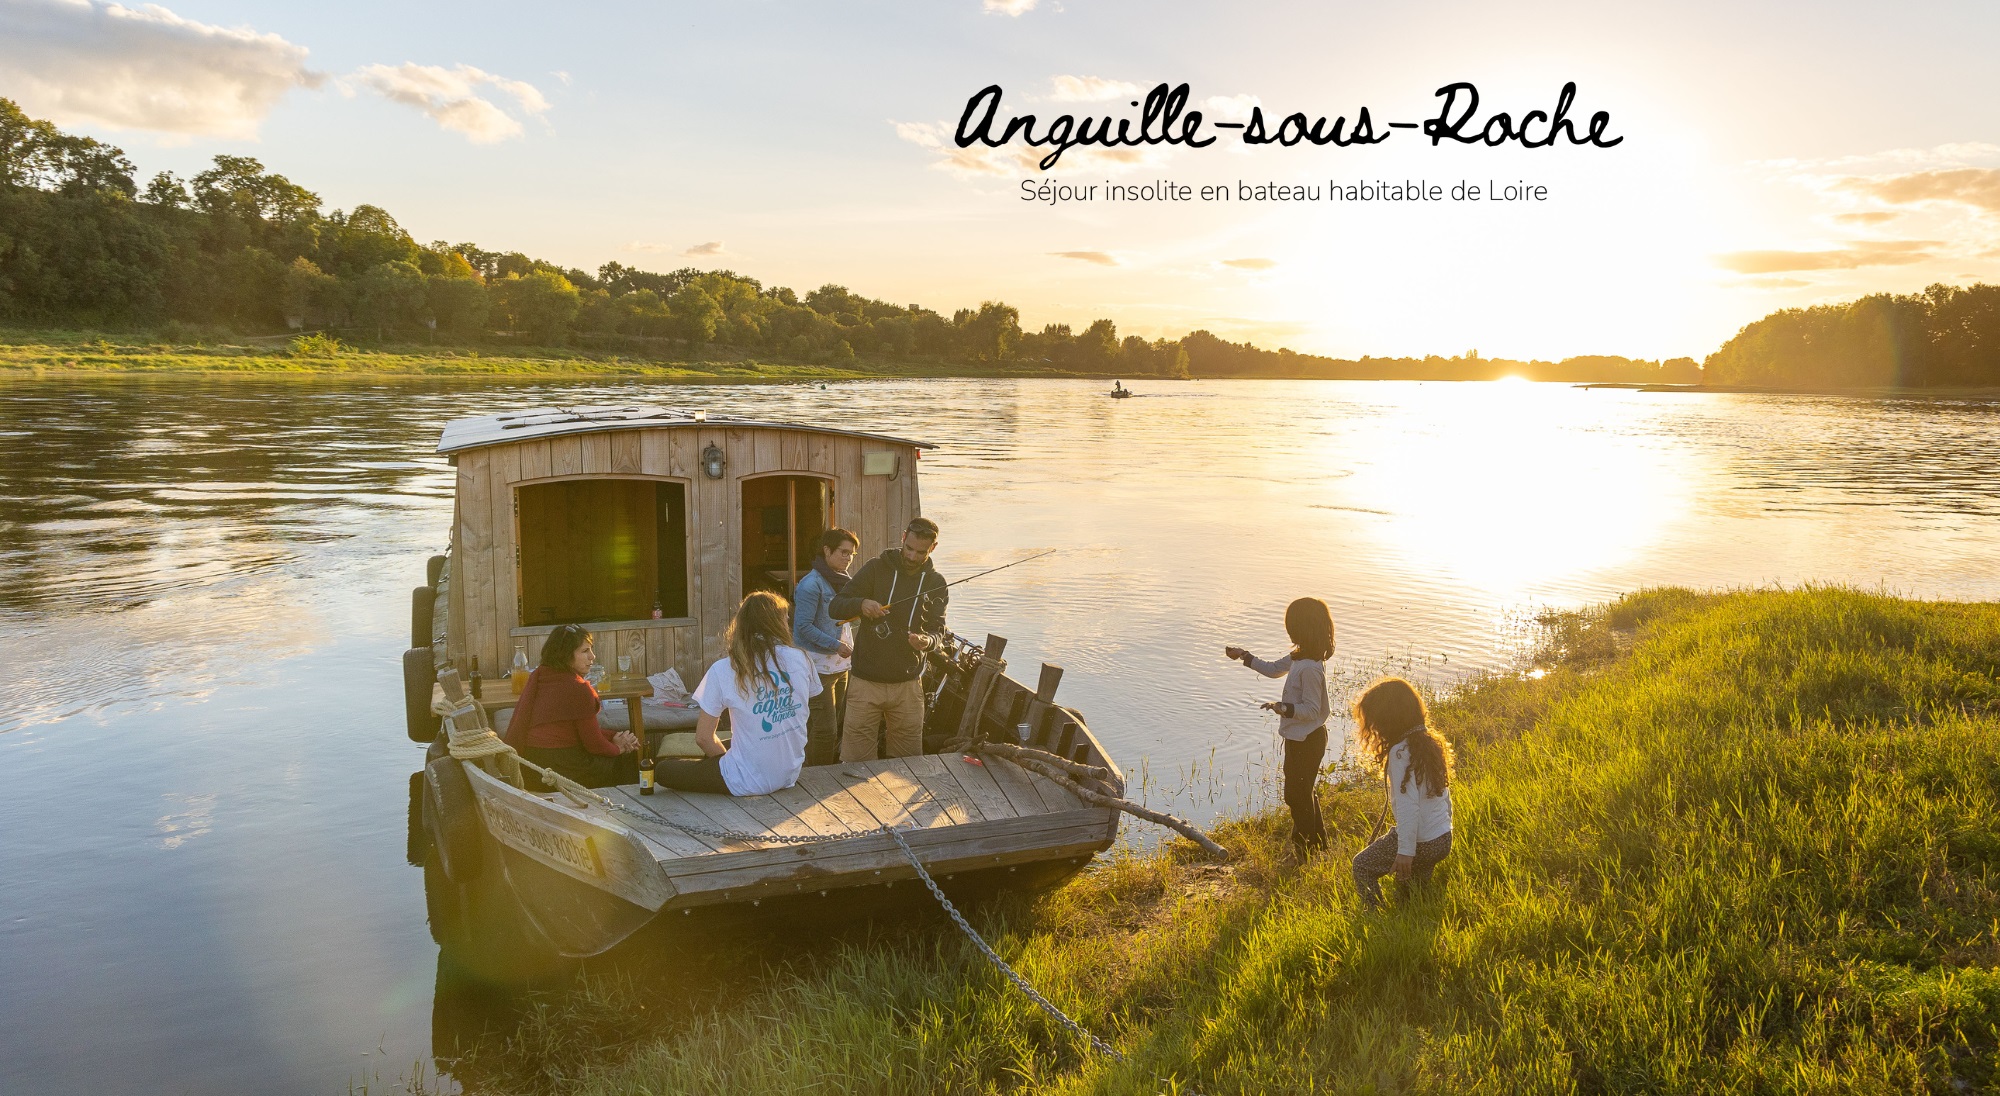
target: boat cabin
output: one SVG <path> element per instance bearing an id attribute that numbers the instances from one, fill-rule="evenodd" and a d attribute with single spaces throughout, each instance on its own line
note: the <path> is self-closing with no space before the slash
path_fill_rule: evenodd
<path id="1" fill-rule="evenodd" d="M 721 636 L 744 594 L 760 588 L 787 596 L 814 559 L 818 536 L 835 525 L 854 531 L 868 556 L 898 542 L 902 528 L 921 511 L 915 465 L 926 443 L 865 432 L 711 415 L 698 411 L 634 405 L 534 409 L 452 421 L 437 446 L 456 465 L 457 485 L 439 661 L 496 677 L 505 673 L 519 644 L 534 665 L 544 638 L 559 624 L 589 625 L 601 661 L 631 654 L 633 674 L 648 675 L 674 667 L 691 686 L 721 651 Z"/>

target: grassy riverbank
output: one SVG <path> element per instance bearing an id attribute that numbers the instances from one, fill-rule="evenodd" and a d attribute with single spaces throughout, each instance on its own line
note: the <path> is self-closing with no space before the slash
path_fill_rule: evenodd
<path id="1" fill-rule="evenodd" d="M 0 332 L 0 376 L 228 376 L 278 379 L 289 377 L 471 377 L 559 379 L 621 378 L 668 381 L 804 381 L 882 377 L 1099 376 L 1108 383 L 1113 374 L 1083 374 L 1017 361 L 998 366 L 906 359 L 850 358 L 844 361 L 773 361 L 725 348 L 715 348 L 694 359 L 667 359 L 558 347 L 507 347 L 347 346 L 298 352 L 287 339 L 187 344 L 68 332 Z"/>
<path id="2" fill-rule="evenodd" d="M 578 993 L 463 1072 L 475 1085 L 598 1094 L 648 1092 L 1466 1093 L 1984 1091 L 1993 1087 L 2000 986 L 2000 605 L 1909 602 L 1839 589 L 1706 595 L 1659 589 L 1553 622 L 1538 676 L 1491 677 L 1437 706 L 1435 722 L 1458 744 L 1457 843 L 1442 894 L 1373 916 L 1358 911 L 1345 863 L 1367 831 L 1380 786 L 1354 777 L 1327 792 L 1335 852 L 1299 868 L 1284 861 L 1282 812 L 1229 823 L 1217 835 L 1245 854 L 1227 870 L 1201 864 L 1186 850 L 1110 862 L 1042 901 L 980 918 L 994 945 L 1046 994 L 1130 1056 L 1124 1065 L 1093 1059 L 1010 988 L 947 928 L 832 951 L 773 972 L 741 998 L 649 1032 L 616 992 Z"/>

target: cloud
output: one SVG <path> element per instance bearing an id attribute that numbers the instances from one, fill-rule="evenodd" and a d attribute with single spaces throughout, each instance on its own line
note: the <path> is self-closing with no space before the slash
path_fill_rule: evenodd
<path id="1" fill-rule="evenodd" d="M 247 27 L 225 28 L 189 20 L 155 4 L 137 10 L 98 0 L 0 0 L 0 71 L 8 76 L 8 92 L 27 112 L 65 124 L 85 122 L 178 135 L 251 138 L 276 103 L 293 87 L 318 87 L 326 77 L 304 67 L 308 51 L 274 34 L 261 34 Z"/>
<path id="2" fill-rule="evenodd" d="M 1076 260 L 1099 265 L 1110 266 L 1121 265 L 1116 257 L 1108 253 L 1100 251 L 1062 251 L 1049 253 L 1053 256 Z"/>
<path id="3" fill-rule="evenodd" d="M 1036 164 L 1042 153 L 1023 145 L 1011 145 L 996 149 L 976 144 L 967 148 L 958 148 L 946 134 L 952 131 L 945 125 L 933 123 L 908 123 L 891 121 L 898 137 L 933 153 L 939 158 L 931 166 L 962 177 L 982 175 L 1011 176 L 1038 171 Z"/>
<path id="4" fill-rule="evenodd" d="M 983 0 L 983 10 L 990 15 L 994 13 L 1017 17 L 1035 8 L 1039 0 Z"/>
<path id="5" fill-rule="evenodd" d="M 664 252 L 670 250 L 670 245 L 635 240 L 624 245 L 624 250 L 634 252 Z"/>
<path id="6" fill-rule="evenodd" d="M 722 241 L 709 241 L 696 244 L 685 249 L 681 254 L 691 257 L 704 257 L 717 256 L 725 254 Z"/>
<path id="7" fill-rule="evenodd" d="M 1129 82 L 1109 80 L 1091 76 L 1058 75 L 1052 78 L 1053 91 L 1051 97 L 1056 102 L 1090 102 L 1129 99 L 1137 96 L 1139 92 L 1138 86 Z"/>
<path id="8" fill-rule="evenodd" d="M 1841 181 L 1839 188 L 1894 205 L 1910 205 L 1934 202 L 1952 203 L 1971 207 L 1987 213 L 2000 213 L 2000 169 L 1966 167 L 1946 170 L 1931 170 L 1897 175 L 1849 178 Z"/>
<path id="9" fill-rule="evenodd" d="M 1278 265 L 1276 261 L 1268 258 L 1256 257 L 1221 260 L 1221 265 L 1244 270 L 1268 270 Z"/>
<path id="10" fill-rule="evenodd" d="M 1716 257 L 1718 265 L 1741 274 L 1758 274 L 1914 264 L 1934 258 L 1933 250 L 1943 245 L 1941 241 L 1904 240 L 1900 241 L 1856 241 L 1843 248 L 1814 251 L 1796 251 L 1774 250 L 1736 252 Z"/>
<path id="11" fill-rule="evenodd" d="M 1834 220 L 1845 223 L 1868 225 L 1880 224 L 1896 218 L 1902 215 L 1900 211 L 1866 211 L 1839 214 L 1835 215 Z"/>
<path id="12" fill-rule="evenodd" d="M 1752 162 L 1752 166 L 1791 172 L 1838 172 L 1850 175 L 1870 168 L 1912 170 L 1922 168 L 1930 169 L 1959 166 L 2000 156 L 2000 145 L 1982 142 L 1956 142 L 1925 149 L 1905 148 L 1822 159 L 1778 159 Z"/>
<path id="13" fill-rule="evenodd" d="M 1034 147 L 1018 141 L 996 149 L 977 144 L 960 149 L 949 136 L 953 128 L 943 123 L 889 122 L 900 138 L 927 150 L 937 157 L 931 166 L 961 177 L 990 176 L 1044 176 L 1038 162 L 1052 150 L 1048 146 Z M 1074 147 L 1067 149 L 1049 177 L 1094 170 L 1111 174 L 1163 165 L 1173 153 L 1167 147 L 1143 146 L 1110 148 Z"/>
<path id="14" fill-rule="evenodd" d="M 446 129 L 465 134 L 473 143 L 492 143 L 521 135 L 524 129 L 518 120 L 481 93 L 488 86 L 512 99 L 519 110 L 539 118 L 550 106 L 537 87 L 462 64 L 451 69 L 407 63 L 396 67 L 380 64 L 367 66 L 342 79 L 343 90 L 351 94 L 356 87 L 369 89 L 392 101 L 419 109 Z"/>

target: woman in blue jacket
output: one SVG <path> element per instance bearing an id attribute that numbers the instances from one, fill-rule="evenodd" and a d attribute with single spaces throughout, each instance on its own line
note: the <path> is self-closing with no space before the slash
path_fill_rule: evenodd
<path id="1" fill-rule="evenodd" d="M 841 719 L 853 647 L 852 625 L 832 618 L 830 610 L 833 599 L 849 581 L 848 570 L 858 551 L 858 537 L 848 530 L 833 527 L 821 536 L 813 568 L 801 579 L 794 590 L 792 627 L 794 644 L 804 651 L 818 674 L 823 689 L 810 702 L 805 765 L 833 764 L 838 758 Z"/>

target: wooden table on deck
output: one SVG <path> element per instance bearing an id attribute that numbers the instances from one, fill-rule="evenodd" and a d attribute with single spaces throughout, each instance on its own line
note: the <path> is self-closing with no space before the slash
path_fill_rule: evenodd
<path id="1" fill-rule="evenodd" d="M 597 694 L 604 700 L 625 700 L 632 730 L 637 735 L 644 735 L 642 699 L 653 694 L 653 685 L 643 676 L 610 673 L 596 687 Z M 513 692 L 508 678 L 480 680 L 478 701 L 484 711 L 490 713 L 516 706 L 519 698 Z M 433 685 L 433 703 L 443 702 L 442 685 Z"/>

